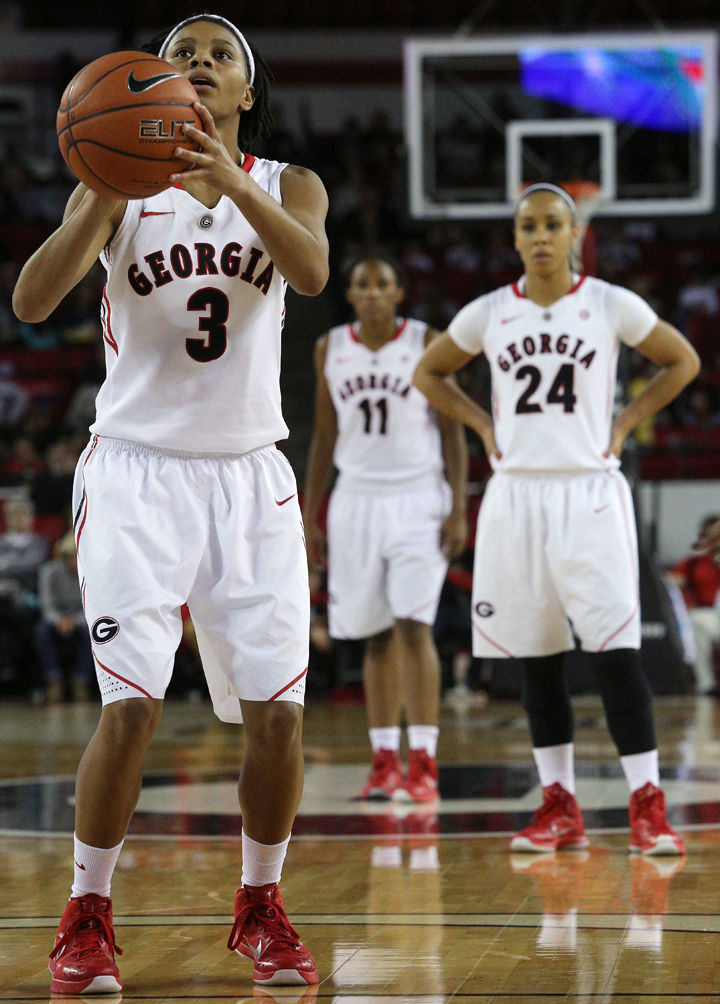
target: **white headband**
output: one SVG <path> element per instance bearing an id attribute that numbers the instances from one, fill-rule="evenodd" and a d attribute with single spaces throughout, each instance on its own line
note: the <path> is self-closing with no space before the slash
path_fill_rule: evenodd
<path id="1" fill-rule="evenodd" d="M 574 220 L 577 214 L 577 206 L 575 202 L 568 192 L 562 188 L 551 183 L 541 182 L 532 184 L 522 191 L 516 201 L 516 210 L 524 199 L 529 195 L 537 191 L 549 191 L 561 197 L 566 203 L 570 209 Z"/>
<path id="2" fill-rule="evenodd" d="M 254 82 L 255 74 L 255 62 L 250 47 L 245 38 L 236 26 L 222 16 L 213 14 L 200 14 L 187 18 L 176 25 L 168 34 L 159 51 L 159 56 L 163 59 L 169 46 L 169 42 L 179 30 L 190 24 L 200 21 L 210 21 L 221 25 L 233 34 L 244 51 L 248 66 L 249 77 L 248 81 L 251 86 Z"/>

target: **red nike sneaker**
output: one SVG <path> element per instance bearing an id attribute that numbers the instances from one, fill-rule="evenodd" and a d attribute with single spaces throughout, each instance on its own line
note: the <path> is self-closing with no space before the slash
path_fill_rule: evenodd
<path id="1" fill-rule="evenodd" d="M 662 790 L 650 782 L 633 793 L 630 800 L 629 811 L 631 836 L 629 848 L 631 852 L 638 852 L 648 855 L 686 855 L 686 850 L 683 840 L 667 823 L 665 800 Z"/>
<path id="2" fill-rule="evenodd" d="M 292 926 L 285 912 L 277 883 L 258 887 L 242 886 L 237 892 L 234 907 L 235 920 L 228 942 L 228 948 L 254 961 L 253 979 L 256 983 L 290 985 L 317 984 L 319 980 L 314 959 Z"/>
<path id="3" fill-rule="evenodd" d="M 428 755 L 424 749 L 411 749 L 409 753 L 408 772 L 406 778 L 396 790 L 393 796 L 394 800 L 421 803 L 433 802 L 439 800 L 438 781 L 438 768 L 436 760 Z"/>
<path id="4" fill-rule="evenodd" d="M 122 950 L 115 943 L 112 918 L 112 904 L 110 899 L 94 894 L 70 899 L 61 918 L 54 947 L 50 955 L 49 969 L 52 975 L 51 993 L 77 995 L 117 992 L 122 988 L 117 967 L 114 960 L 114 953 L 122 954 Z"/>
<path id="5" fill-rule="evenodd" d="M 390 799 L 403 782 L 401 761 L 396 751 L 382 749 L 375 752 L 370 772 L 366 783 L 361 792 L 360 799 Z"/>
<path id="6" fill-rule="evenodd" d="M 543 788 L 543 803 L 535 813 L 529 826 L 519 831 L 511 838 L 510 847 L 511 852 L 550 852 L 562 849 L 582 848 L 588 846 L 589 841 L 585 835 L 581 812 L 574 796 L 557 782 L 552 785 Z"/>

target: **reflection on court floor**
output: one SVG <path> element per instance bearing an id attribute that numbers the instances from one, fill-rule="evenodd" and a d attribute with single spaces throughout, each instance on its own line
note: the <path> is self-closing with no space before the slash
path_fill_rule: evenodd
<path id="1" fill-rule="evenodd" d="M 291 918 L 316 957 L 322 981 L 318 988 L 252 988 L 249 965 L 225 949 L 240 869 L 239 823 L 235 806 L 236 729 L 214 722 L 208 706 L 168 705 L 157 741 L 150 754 L 142 797 L 112 884 L 124 993 L 101 1000 L 157 1002 L 345 1002 L 354 1004 L 510 1001 L 708 1001 L 720 999 L 720 827 L 718 714 L 714 701 L 690 698 L 658 700 L 657 708 L 670 816 L 688 841 L 688 857 L 647 859 L 627 853 L 627 793 L 595 700 L 579 701 L 577 752 L 580 798 L 591 843 L 587 850 L 538 855 L 509 854 L 507 836 L 526 820 L 541 799 L 521 715 L 512 703 L 443 718 L 440 749 L 442 801 L 434 807 L 360 802 L 356 797 L 368 768 L 363 708 L 309 707 L 306 722 L 306 790 L 284 873 L 284 896 Z M 0 782 L 0 1001 L 49 1000 L 47 956 L 70 881 L 74 765 L 96 719 L 96 708 L 38 709 L 9 707 L 0 725 L 3 777 Z"/>

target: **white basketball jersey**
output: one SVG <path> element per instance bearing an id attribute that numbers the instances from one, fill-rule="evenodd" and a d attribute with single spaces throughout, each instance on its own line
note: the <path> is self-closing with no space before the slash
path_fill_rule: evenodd
<path id="1" fill-rule="evenodd" d="M 397 334 L 378 350 L 374 352 L 357 339 L 354 325 L 337 326 L 329 331 L 324 372 L 337 415 L 338 432 L 334 455 L 335 464 L 346 484 L 358 482 L 379 488 L 443 472 L 441 440 L 435 413 L 424 396 L 412 385 L 412 376 L 417 363 L 424 350 L 427 326 L 418 320 L 398 319 Z"/>
<path id="2" fill-rule="evenodd" d="M 286 438 L 288 431 L 282 416 L 279 384 L 281 331 L 284 317 L 285 279 L 276 269 L 260 238 L 231 199 L 225 196 L 210 210 L 178 186 L 150 198 L 129 201 L 121 225 L 101 258 L 109 275 L 101 304 L 107 374 L 96 401 L 97 417 L 91 432 L 173 450 L 208 453 L 244 453 Z M 280 202 L 280 175 L 286 164 L 245 156 L 242 167 L 271 197 Z"/>
<path id="3" fill-rule="evenodd" d="M 447 328 L 458 347 L 471 354 L 485 353 L 490 365 L 495 436 L 501 459 L 492 463 L 497 471 L 587 471 L 618 467 L 618 458 L 603 456 L 610 438 L 620 342 L 633 346 L 645 339 L 657 322 L 657 315 L 637 294 L 594 278 L 578 276 L 571 291 L 547 308 L 526 298 L 519 283 L 502 287 L 465 305 Z"/>

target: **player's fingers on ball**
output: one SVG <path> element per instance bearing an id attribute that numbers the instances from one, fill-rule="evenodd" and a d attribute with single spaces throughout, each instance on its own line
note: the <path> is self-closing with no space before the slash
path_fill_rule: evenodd
<path id="1" fill-rule="evenodd" d="M 210 135 L 216 135 L 217 133 L 214 118 L 206 107 L 200 102 L 195 102 L 193 106 L 203 123 L 206 132 Z"/>

